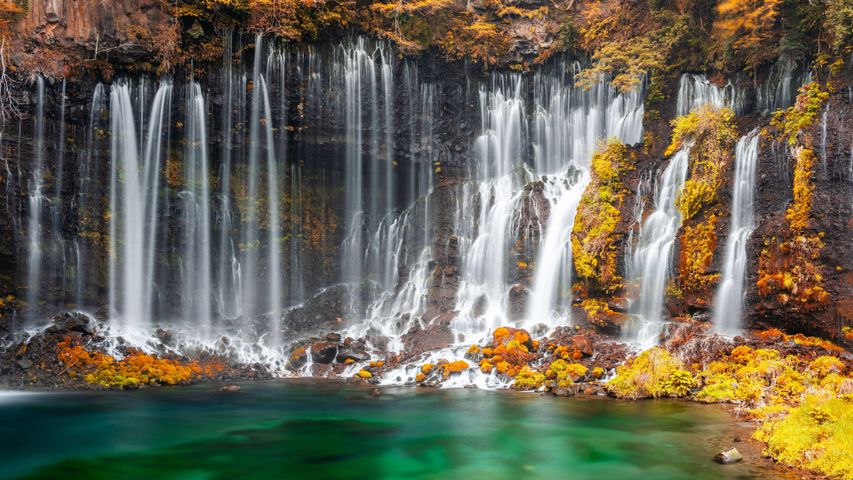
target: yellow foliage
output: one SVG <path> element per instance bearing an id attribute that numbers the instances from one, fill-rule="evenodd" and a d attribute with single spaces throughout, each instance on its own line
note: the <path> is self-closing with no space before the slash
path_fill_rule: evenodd
<path id="1" fill-rule="evenodd" d="M 853 428 L 853 401 L 845 398 L 829 398 L 819 395 L 808 395 L 800 406 L 791 409 L 788 415 L 780 419 L 771 419 L 766 422 L 755 432 L 754 437 L 768 444 L 764 453 L 786 464 L 807 468 L 835 478 L 853 479 Z"/>
<path id="2" fill-rule="evenodd" d="M 514 378 L 512 388 L 518 390 L 532 390 L 541 387 L 545 380 L 545 376 L 543 373 L 532 370 L 529 366 L 524 366 L 517 374 Z"/>
<path id="3" fill-rule="evenodd" d="M 842 374 L 845 368 L 844 363 L 837 358 L 832 356 L 825 356 L 816 357 L 809 365 L 809 371 L 818 378 L 823 378 L 831 374 Z"/>
<path id="4" fill-rule="evenodd" d="M 636 358 L 617 368 L 617 376 L 606 384 L 607 391 L 620 398 L 636 399 L 651 397 L 655 398 L 683 393 L 684 387 L 688 382 L 681 362 L 673 357 L 666 350 L 656 347 L 643 352 Z M 692 385 L 692 375 L 689 383 Z"/>
<path id="5" fill-rule="evenodd" d="M 545 377 L 550 380 L 555 380 L 557 388 L 567 388 L 584 376 L 585 376 L 588 370 L 584 365 L 578 364 L 571 364 L 562 359 L 557 359 L 551 363 L 545 373 Z"/>
<path id="6" fill-rule="evenodd" d="M 621 211 L 626 190 L 622 182 L 622 174 L 629 169 L 627 147 L 617 140 L 612 139 L 594 155 L 591 164 L 591 180 L 585 191 L 579 204 L 572 233 L 572 256 L 575 270 L 579 278 L 591 286 L 609 293 L 621 286 L 617 257 L 615 232 L 621 220 Z"/>
<path id="7" fill-rule="evenodd" d="M 717 14 L 712 27 L 712 37 L 714 41 L 714 49 L 721 53 L 731 50 L 737 55 L 742 55 L 746 60 L 749 67 L 755 69 L 764 61 L 772 57 L 776 53 L 777 32 L 775 28 L 781 0 L 720 0 L 717 6 Z"/>
<path id="8" fill-rule="evenodd" d="M 716 201 L 718 191 L 723 184 L 724 174 L 731 160 L 733 147 L 737 137 L 737 129 L 734 113 L 728 108 L 719 109 L 706 105 L 672 121 L 673 131 L 672 140 L 665 153 L 670 155 L 688 145 L 692 145 L 690 152 L 690 175 L 677 199 L 677 205 L 685 222 L 698 214 L 702 209 Z"/>
<path id="9" fill-rule="evenodd" d="M 794 172 L 793 195 L 793 202 L 786 212 L 786 218 L 789 222 L 791 231 L 795 233 L 800 232 L 808 227 L 809 215 L 811 211 L 814 191 L 814 184 L 812 179 L 814 167 L 816 163 L 817 159 L 813 152 L 809 149 L 803 148 L 796 148 L 795 153 L 796 163 Z"/>
<path id="10" fill-rule="evenodd" d="M 829 92 L 822 90 L 818 82 L 811 82 L 800 87 L 795 104 L 787 109 L 774 112 L 771 124 L 779 138 L 787 141 L 792 146 L 799 144 L 808 149 L 812 149 L 812 137 L 809 131 L 817 123 L 826 102 L 829 98 Z"/>
<path id="11" fill-rule="evenodd" d="M 609 77 L 613 86 L 624 92 L 632 90 L 638 86 L 643 76 L 655 71 L 666 70 L 667 60 L 674 46 L 684 37 L 688 30 L 686 18 L 667 10 L 645 10 L 640 2 L 628 2 L 601 0 L 587 3 L 581 13 L 584 21 L 581 30 L 580 47 L 592 52 L 593 65 L 581 71 L 576 81 L 580 87 L 589 88 L 604 78 Z M 634 28 L 624 28 L 630 24 Z"/>

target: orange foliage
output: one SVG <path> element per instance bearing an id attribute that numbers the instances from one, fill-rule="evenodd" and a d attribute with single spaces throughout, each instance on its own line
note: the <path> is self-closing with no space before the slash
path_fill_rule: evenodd
<path id="1" fill-rule="evenodd" d="M 776 54 L 775 42 L 777 42 L 775 29 L 781 0 L 721 0 L 717 6 L 717 16 L 713 24 L 712 34 L 717 52 L 721 52 L 731 49 L 734 53 L 743 55 L 749 67 L 753 69 Z"/>
<path id="2" fill-rule="evenodd" d="M 480 349 L 483 357 L 480 363 L 480 370 L 487 374 L 495 368 L 499 374 L 514 378 L 522 368 L 536 358 L 536 354 L 531 351 L 538 347 L 538 342 L 534 342 L 527 331 L 510 327 L 498 327 L 493 333 L 492 346 Z"/>
<path id="3" fill-rule="evenodd" d="M 445 363 L 441 365 L 443 378 L 448 378 L 454 374 L 459 373 L 469 368 L 469 364 L 463 360 L 457 360 L 457 361 Z"/>
<path id="4" fill-rule="evenodd" d="M 717 245 L 717 237 L 715 229 L 717 217 L 711 214 L 707 222 L 685 227 L 681 240 L 680 259 L 679 265 L 680 271 L 680 283 L 682 288 L 689 292 L 698 292 L 718 278 L 719 274 L 708 274 Z"/>
<path id="5" fill-rule="evenodd" d="M 821 308 L 827 302 L 829 295 L 822 286 L 823 277 L 819 261 L 820 252 L 824 245 L 819 235 L 810 237 L 798 235 L 791 239 L 781 242 L 774 238 L 765 240 L 765 246 L 759 257 L 757 288 L 762 296 L 776 295 L 776 300 L 783 305 L 788 305 L 795 310 L 802 309 L 807 311 Z"/>

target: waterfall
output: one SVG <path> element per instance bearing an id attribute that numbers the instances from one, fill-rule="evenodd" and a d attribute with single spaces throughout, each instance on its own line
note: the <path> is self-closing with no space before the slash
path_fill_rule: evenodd
<path id="1" fill-rule="evenodd" d="M 212 310 L 210 197 L 206 118 L 204 99 L 200 84 L 192 82 L 187 89 L 186 122 L 186 145 L 184 155 L 184 188 L 179 195 L 183 201 L 184 251 L 181 258 L 183 266 L 182 273 L 183 315 L 185 319 L 192 319 L 202 332 L 209 333 L 212 320 Z"/>
<path id="2" fill-rule="evenodd" d="M 98 168 L 98 147 L 101 142 L 99 131 L 106 130 L 107 126 L 102 125 L 102 118 L 107 110 L 105 90 L 103 84 L 99 83 L 94 88 L 89 114 L 89 120 L 86 134 L 85 147 L 82 151 L 77 173 L 76 192 L 71 204 L 79 231 L 74 239 L 75 257 L 75 269 L 74 304 L 80 309 L 88 306 L 86 295 L 86 285 L 91 283 L 94 273 L 94 269 L 89 263 L 88 250 L 89 240 L 85 237 L 91 229 L 97 206 L 98 187 L 95 179 Z"/>
<path id="3" fill-rule="evenodd" d="M 792 104 L 796 94 L 797 89 L 801 86 L 811 82 L 812 76 L 810 71 L 803 72 L 800 76 L 795 78 L 797 67 L 795 63 L 789 60 L 781 59 L 774 63 L 768 76 L 757 90 L 757 111 L 763 115 L 767 115 L 777 110 L 786 108 Z"/>
<path id="4" fill-rule="evenodd" d="M 721 88 L 708 81 L 705 75 L 683 74 L 680 79 L 676 105 L 676 115 L 681 116 L 686 115 L 692 111 L 704 105 L 710 105 L 716 108 L 729 107 L 738 115 L 746 111 L 743 92 L 730 82 Z"/>
<path id="5" fill-rule="evenodd" d="M 686 180 L 689 164 L 689 148 L 685 148 L 674 154 L 658 183 L 654 200 L 654 209 L 641 225 L 639 236 L 631 256 L 632 260 L 629 271 L 629 278 L 639 286 L 638 296 L 631 307 L 634 318 L 628 332 L 629 336 L 643 348 L 647 348 L 657 343 L 657 338 L 663 327 L 662 315 L 666 284 L 669 278 L 672 261 L 672 254 L 677 232 L 681 225 L 682 217 L 676 206 L 676 200 Z"/>
<path id="6" fill-rule="evenodd" d="M 50 202 L 51 220 L 50 265 L 51 274 L 48 282 L 55 280 L 57 282 L 59 297 L 63 302 L 66 298 L 66 267 L 68 263 L 65 257 L 65 242 L 61 232 L 64 209 L 64 205 L 62 201 L 62 195 L 64 186 L 65 164 L 66 128 L 65 118 L 66 102 L 66 82 L 63 78 L 60 96 L 59 129 L 57 137 L 56 167 L 53 177 L 53 196 Z"/>
<path id="7" fill-rule="evenodd" d="M 611 136 L 627 144 L 636 144 L 642 140 L 643 95 L 642 88 L 622 95 L 605 81 L 600 82 L 588 91 L 565 86 L 565 82 L 557 77 L 539 75 L 535 82 L 534 153 L 535 173 L 559 173 L 543 177 L 545 196 L 549 203 L 549 214 L 543 239 L 539 245 L 530 297 L 526 314 L 528 327 L 539 322 L 555 328 L 569 316 L 572 262 L 571 237 L 576 210 L 589 180 L 589 161 L 602 140 Z M 576 64 L 575 72 L 580 70 Z"/>
<path id="8" fill-rule="evenodd" d="M 521 94 L 521 77 L 517 75 L 495 78 L 491 90 L 481 89 L 479 95 L 483 133 L 475 140 L 474 151 L 476 169 L 475 182 L 465 185 L 462 192 L 463 199 L 457 212 L 463 212 L 465 222 L 459 228 L 466 240 L 461 248 L 462 266 L 462 280 L 457 297 L 456 309 L 460 312 L 456 322 L 456 329 L 466 334 L 482 333 L 508 322 L 506 298 L 506 268 L 511 233 L 509 229 L 519 197 L 517 187 L 522 182 L 514 176 L 523 174 L 522 166 L 525 134 L 525 119 Z M 472 218 L 476 223 L 469 223 Z"/>
<path id="9" fill-rule="evenodd" d="M 78 308 L 97 309 L 108 301 L 112 333 L 144 346 L 157 328 L 172 331 L 177 345 L 221 349 L 241 358 L 276 363 L 297 335 L 315 335 L 303 312 L 348 336 L 366 339 L 370 347 L 402 352 L 405 333 L 447 314 L 457 341 L 474 338 L 499 325 L 550 327 L 571 323 L 571 234 L 577 206 L 589 181 L 589 161 L 601 142 L 611 136 L 631 145 L 642 141 L 643 89 L 622 94 L 604 81 L 585 91 L 572 85 L 579 66 L 564 63 L 543 68 L 534 75 L 492 74 L 485 82 L 471 75 L 465 85 L 448 85 L 429 64 L 399 59 L 390 45 L 357 38 L 332 48 L 284 45 L 258 35 L 244 65 L 235 59 L 244 49 L 237 34 L 225 33 L 222 71 L 206 80 L 191 78 L 175 87 L 170 80 L 122 79 L 93 90 L 88 122 L 73 169 L 59 144 L 60 170 L 40 173 L 30 184 L 31 204 L 39 199 L 37 186 L 49 183 L 50 219 L 30 204 L 30 250 L 32 278 L 47 276 L 47 256 L 69 259 L 48 274 L 69 273 L 67 291 L 55 295 L 54 283 L 33 289 L 31 305 L 73 298 Z M 59 123 L 65 114 L 59 109 L 36 115 L 36 147 L 51 133 L 73 136 L 75 126 Z M 458 114 L 463 146 L 445 127 Z M 43 95 L 33 104 L 36 112 L 52 104 Z M 456 112 L 447 100 L 453 94 L 461 99 Z M 318 304 L 329 311 L 311 312 Z"/>
<path id="10" fill-rule="evenodd" d="M 281 240 L 280 215 L 280 205 L 281 197 L 278 184 L 278 179 L 280 174 L 274 146 L 272 126 L 272 116 L 266 82 L 263 76 L 259 76 L 259 86 L 263 103 L 265 137 L 267 145 L 267 157 L 266 162 L 267 182 L 268 235 L 267 242 L 268 258 L 267 273 L 271 338 L 271 346 L 276 347 L 280 344 L 279 327 L 281 308 L 281 265 L 280 244 Z"/>
<path id="11" fill-rule="evenodd" d="M 263 47 L 263 35 L 257 34 L 255 43 L 251 88 L 251 102 L 249 122 L 248 163 L 246 174 L 246 189 L 244 201 L 245 205 L 241 217 L 243 223 L 241 232 L 242 236 L 240 248 L 242 252 L 241 266 L 242 270 L 242 301 L 240 313 L 248 322 L 257 312 L 255 307 L 260 297 L 258 288 L 260 240 L 259 236 L 260 206 L 258 201 L 260 193 L 258 185 L 259 169 L 260 131 L 262 127 L 261 110 L 260 65 Z"/>
<path id="12" fill-rule="evenodd" d="M 346 134 L 345 173 L 346 178 L 345 193 L 345 219 L 348 229 L 343 251 L 343 279 L 347 282 L 360 283 L 363 279 L 363 226 L 364 222 L 363 163 L 363 92 L 365 88 L 371 97 L 375 97 L 375 74 L 373 58 L 366 52 L 364 43 L 360 41 L 350 48 L 340 46 L 341 64 L 337 67 L 343 71 Z M 356 312 L 360 310 L 359 301 L 354 299 Z M 353 298 L 358 299 L 361 294 L 355 293 Z"/>
<path id="13" fill-rule="evenodd" d="M 159 179 L 164 150 L 163 139 L 167 134 L 172 85 L 167 81 L 162 82 L 155 95 L 150 114 L 144 148 L 140 154 L 129 83 L 120 81 L 112 86 L 110 96 L 111 157 L 110 180 L 110 218 L 109 227 L 110 249 L 109 287 L 111 312 L 117 315 L 121 326 L 131 333 L 147 328 L 151 322 L 156 249 Z"/>
<path id="14" fill-rule="evenodd" d="M 33 151 L 34 167 L 29 191 L 28 212 L 28 235 L 29 243 L 28 248 L 27 303 L 30 308 L 30 321 L 35 320 L 34 316 L 37 312 L 38 304 L 41 298 L 42 274 L 42 210 L 46 199 L 43 193 L 43 176 L 45 149 L 45 130 L 44 107 L 45 86 L 43 77 L 39 75 L 36 79 L 36 107 L 34 128 Z"/>
<path id="15" fill-rule="evenodd" d="M 571 235 L 577 207 L 590 180 L 587 171 L 582 171 L 578 178 L 572 180 L 559 178 L 549 180 L 546 184 L 547 198 L 553 199 L 545 231 L 545 238 L 540 247 L 536 262 L 535 274 L 527 309 L 528 324 L 544 323 L 549 326 L 556 326 L 569 315 L 571 280 L 572 252 L 571 247 Z"/>
<path id="16" fill-rule="evenodd" d="M 726 244 L 722 275 L 714 301 L 713 322 L 716 330 L 727 335 L 734 335 L 739 332 L 744 296 L 744 280 L 747 264 L 746 245 L 755 226 L 754 213 L 754 199 L 759 135 L 755 130 L 738 140 L 736 147 L 735 172 L 731 212 L 731 223 Z"/>
<path id="17" fill-rule="evenodd" d="M 219 209 L 218 220 L 219 226 L 217 273 L 217 307 L 218 315 L 225 318 L 233 317 L 239 312 L 240 298 L 240 266 L 236 246 L 231 234 L 233 228 L 231 183 L 233 172 L 232 164 L 233 136 L 233 113 L 235 94 L 235 75 L 233 69 L 233 35 L 230 30 L 224 35 L 222 85 L 223 98 L 222 127 L 221 164 L 219 171 Z M 242 105 L 236 105 L 238 111 L 242 111 Z"/>

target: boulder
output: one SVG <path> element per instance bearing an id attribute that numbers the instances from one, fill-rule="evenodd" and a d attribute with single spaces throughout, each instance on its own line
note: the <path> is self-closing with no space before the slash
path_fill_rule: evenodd
<path id="1" fill-rule="evenodd" d="M 220 389 L 221 392 L 232 393 L 236 393 L 241 391 L 241 387 L 238 385 L 233 384 L 229 384 L 229 385 L 222 386 Z"/>
<path id="2" fill-rule="evenodd" d="M 47 333 L 61 334 L 71 332 L 76 332 L 88 337 L 94 333 L 93 323 L 87 315 L 77 312 L 65 312 L 52 317 L 53 324 L 47 329 Z"/>
<path id="3" fill-rule="evenodd" d="M 594 348 L 593 343 L 587 336 L 581 335 L 577 335 L 572 337 L 571 342 L 573 349 L 574 349 L 580 352 L 586 357 L 591 357 L 594 353 Z"/>
<path id="4" fill-rule="evenodd" d="M 316 342 L 311 345 L 310 349 L 312 362 L 326 364 L 333 362 L 338 354 L 339 348 L 337 342 Z"/>
<path id="5" fill-rule="evenodd" d="M 418 323 L 402 336 L 403 343 L 405 352 L 407 356 L 411 356 L 418 355 L 425 352 L 438 350 L 446 347 L 452 344 L 454 339 L 452 331 L 448 325 L 440 321 L 436 321 L 422 328 Z"/>
<path id="6" fill-rule="evenodd" d="M 743 457 L 740 453 L 736 448 L 732 448 L 732 449 L 718 453 L 714 458 L 715 461 L 722 464 L 731 464 L 739 462 L 743 460 Z"/>

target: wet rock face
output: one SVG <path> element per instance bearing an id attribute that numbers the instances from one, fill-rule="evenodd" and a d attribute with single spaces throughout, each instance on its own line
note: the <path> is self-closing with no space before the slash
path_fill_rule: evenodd
<path id="1" fill-rule="evenodd" d="M 169 20 L 156 0 L 118 0 L 107 2 L 99 0 L 29 0 L 26 16 L 15 25 L 16 31 L 28 35 L 31 40 L 49 45 L 78 46 L 94 51 L 96 44 L 101 50 L 127 41 L 133 29 L 127 27 L 132 25 L 140 29 L 154 30 Z"/>
<path id="2" fill-rule="evenodd" d="M 283 317 L 282 328 L 285 338 L 301 338 L 323 334 L 327 332 L 340 330 L 346 326 L 345 318 L 349 315 L 355 314 L 352 310 L 351 290 L 346 285 L 337 285 L 326 289 L 308 300 L 301 306 L 288 311 Z"/>
<path id="3" fill-rule="evenodd" d="M 418 323 L 402 336 L 405 354 L 409 357 L 413 357 L 425 352 L 437 350 L 447 347 L 453 343 L 454 337 L 449 324 L 451 320 L 445 317 L 437 319 L 425 327 L 421 327 Z"/>
<path id="4" fill-rule="evenodd" d="M 848 69 L 841 79 L 843 86 L 830 96 L 826 110 L 826 133 L 824 138 L 821 118 L 811 131 L 814 142 L 813 148 L 817 161 L 813 171 L 814 193 L 805 236 L 819 236 L 824 245 L 816 262 L 822 277 L 821 285 L 829 294 L 827 304 L 813 308 L 801 308 L 795 300 L 784 304 L 774 294 L 762 296 L 755 285 L 759 277 L 758 262 L 767 241 L 775 238 L 784 240 L 792 237 L 785 214 L 792 200 L 794 161 L 788 148 L 767 140 L 761 142 L 757 172 L 757 195 L 755 201 L 755 212 L 758 225 L 749 242 L 747 276 L 745 283 L 746 295 L 745 322 L 758 328 L 775 327 L 791 332 L 799 332 L 842 340 L 842 327 L 853 327 L 853 299 L 853 236 L 853 201 L 849 192 L 853 191 L 853 175 L 850 170 L 853 132 L 849 120 L 853 114 L 853 105 L 849 94 L 853 81 L 853 72 Z"/>

